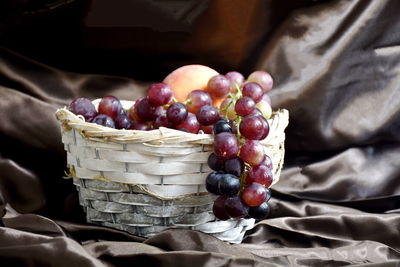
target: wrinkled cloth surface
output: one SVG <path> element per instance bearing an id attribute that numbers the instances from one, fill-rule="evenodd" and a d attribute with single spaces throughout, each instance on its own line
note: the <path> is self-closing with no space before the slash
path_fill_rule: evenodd
<path id="1" fill-rule="evenodd" d="M 243 266 L 400 266 L 400 2 L 396 0 L 266 1 L 249 0 L 245 1 L 135 1 L 76 0 L 72 1 L 3 1 L 0 5 L 0 158 L 0 261 L 2 266 Z M 196 231 L 175 229 L 162 232 L 146 240 L 121 231 L 87 224 L 71 181 L 63 179 L 66 168 L 66 155 L 61 140 L 59 125 L 54 116 L 56 109 L 65 106 L 75 97 L 97 98 L 110 94 L 126 100 L 133 100 L 144 94 L 148 84 L 157 81 L 179 66 L 194 63 L 208 65 L 223 73 L 235 69 L 246 75 L 257 69 L 269 71 L 276 82 L 271 94 L 274 108 L 287 108 L 290 113 L 290 123 L 287 130 L 285 165 L 279 182 L 272 187 L 271 215 L 246 233 L 242 244 L 231 245 Z"/>

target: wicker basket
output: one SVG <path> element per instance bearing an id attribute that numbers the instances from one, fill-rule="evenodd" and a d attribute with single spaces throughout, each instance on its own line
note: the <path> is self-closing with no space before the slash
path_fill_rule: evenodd
<path id="1" fill-rule="evenodd" d="M 119 130 L 104 127 L 96 124 L 84 122 L 83 117 L 75 115 L 64 108 L 57 110 L 56 115 L 61 124 L 62 138 L 66 150 L 70 174 L 79 192 L 80 202 L 85 209 L 88 222 L 124 230 L 138 236 L 149 237 L 168 228 L 183 228 L 196 230 L 213 235 L 222 240 L 234 243 L 240 243 L 246 230 L 251 229 L 254 224 L 254 219 L 244 219 L 221 221 L 216 219 L 212 211 L 212 205 L 215 197 L 205 190 L 205 178 L 211 170 L 207 165 L 207 159 L 212 150 L 213 136 L 206 134 L 193 134 L 166 128 L 151 131 Z M 280 110 L 275 112 L 270 120 L 270 135 L 262 142 L 273 163 L 274 184 L 278 181 L 283 162 L 284 152 L 285 129 L 288 124 L 288 110 Z M 129 108 L 134 102 L 122 101 L 124 108 Z M 97 106 L 99 101 L 92 101 Z"/>

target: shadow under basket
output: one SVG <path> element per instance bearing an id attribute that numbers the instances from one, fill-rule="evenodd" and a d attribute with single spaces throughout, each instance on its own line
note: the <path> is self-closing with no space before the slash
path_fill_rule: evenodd
<path id="1" fill-rule="evenodd" d="M 213 135 L 203 134 L 193 134 L 167 128 L 148 131 L 128 130 L 118 130 L 87 122 L 64 108 L 56 111 L 56 116 L 60 122 L 62 133 L 62 141 L 67 152 L 67 159 L 71 177 L 79 192 L 80 204 L 84 207 L 88 222 L 123 230 L 138 236 L 149 237 L 169 228 L 180 228 L 196 230 L 212 235 L 222 240 L 232 243 L 240 243 L 246 231 L 254 227 L 255 219 L 231 219 L 223 222 L 215 218 L 212 208 L 216 196 L 208 193 L 205 187 L 206 176 L 212 171 L 207 165 L 208 156 L 212 151 Z M 284 158 L 284 145 L 285 135 L 284 131 L 288 124 L 288 111 L 283 109 L 275 112 L 269 122 L 270 132 L 267 138 L 261 141 L 265 148 L 266 154 L 271 157 L 273 165 L 274 184 L 278 181 Z M 134 102 L 122 101 L 124 107 L 129 108 Z"/>

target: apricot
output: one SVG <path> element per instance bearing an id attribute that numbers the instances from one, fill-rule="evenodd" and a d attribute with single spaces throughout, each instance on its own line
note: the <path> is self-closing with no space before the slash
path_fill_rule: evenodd
<path id="1" fill-rule="evenodd" d="M 180 102 L 185 101 L 188 95 L 191 91 L 199 89 L 202 90 L 206 90 L 209 79 L 214 76 L 220 74 L 212 68 L 206 66 L 197 64 L 191 65 L 186 65 L 179 68 L 170 73 L 164 80 L 163 82 L 169 85 L 173 89 L 174 93 L 174 97 Z"/>

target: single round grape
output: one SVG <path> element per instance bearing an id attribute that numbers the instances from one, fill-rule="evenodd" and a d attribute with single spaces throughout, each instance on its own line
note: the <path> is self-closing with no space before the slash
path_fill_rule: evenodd
<path id="1" fill-rule="evenodd" d="M 69 107 L 69 111 L 70 111 L 76 115 L 82 115 L 85 119 L 85 121 L 90 122 L 97 114 L 96 108 L 90 100 L 86 98 L 76 98 L 70 103 Z"/>
<path id="2" fill-rule="evenodd" d="M 222 132 L 224 133 L 217 134 L 214 138 L 214 153 L 219 157 L 223 159 L 227 159 L 232 158 L 236 156 L 239 150 L 239 144 L 237 139 L 235 135 L 231 134 L 232 133 Z"/>
<path id="3" fill-rule="evenodd" d="M 222 176 L 220 180 L 219 181 L 219 190 L 222 195 L 230 196 L 234 196 L 235 195 L 239 192 L 240 188 L 240 180 L 237 176 L 230 174 L 222 174 Z"/>
<path id="4" fill-rule="evenodd" d="M 259 84 L 253 82 L 249 82 L 245 84 L 244 83 L 242 90 L 243 97 L 244 96 L 246 96 L 251 98 L 257 103 L 261 101 L 263 97 L 264 94 L 263 89 Z"/>
<path id="5" fill-rule="evenodd" d="M 131 123 L 132 123 L 127 114 L 125 112 L 122 114 L 118 115 L 114 121 L 115 123 L 115 128 L 118 129 L 129 129 L 131 127 Z"/>
<path id="6" fill-rule="evenodd" d="M 222 178 L 223 174 L 224 173 L 219 171 L 217 172 L 211 172 L 206 178 L 206 187 L 207 191 L 211 193 L 216 195 L 220 195 L 221 193 L 220 194 L 219 184 Z"/>
<path id="7" fill-rule="evenodd" d="M 267 166 L 263 165 L 258 165 L 250 168 L 247 174 L 246 178 L 246 182 L 247 184 L 251 184 L 253 182 L 261 184 L 266 187 L 268 187 L 272 184 L 273 180 L 273 175 L 271 171 Z"/>
<path id="8" fill-rule="evenodd" d="M 216 155 L 215 153 L 211 153 L 208 158 L 207 163 L 209 167 L 213 170 L 217 171 L 222 170 L 224 169 L 224 165 L 225 161 L 221 158 Z"/>
<path id="9" fill-rule="evenodd" d="M 115 124 L 113 119 L 110 117 L 104 114 L 98 114 L 97 116 L 93 118 L 92 122 L 103 126 L 111 128 L 115 128 Z"/>
<path id="10" fill-rule="evenodd" d="M 154 83 L 148 88 L 147 93 L 150 105 L 155 106 L 155 107 L 165 105 L 169 103 L 172 100 L 173 96 L 173 92 L 172 88 L 168 85 L 164 83 Z"/>
<path id="11" fill-rule="evenodd" d="M 173 128 L 173 124 L 170 122 L 169 121 L 166 115 L 167 114 L 163 114 L 156 118 L 153 125 L 153 129 L 159 129 L 160 127 Z"/>
<path id="12" fill-rule="evenodd" d="M 261 140 L 265 139 L 268 136 L 270 128 L 269 129 L 269 124 L 267 120 L 262 116 L 259 116 L 259 117 L 263 124 L 264 125 L 263 130 L 263 134 L 260 139 Z"/>
<path id="13" fill-rule="evenodd" d="M 244 82 L 244 76 L 240 73 L 236 71 L 231 71 L 227 73 L 226 72 L 225 77 L 230 81 L 231 87 L 232 88 L 234 88 L 236 83 L 236 86 L 240 88 L 240 87 Z"/>
<path id="14" fill-rule="evenodd" d="M 251 114 L 248 115 L 259 116 L 263 116 L 262 112 L 257 108 L 255 108 Z"/>
<path id="15" fill-rule="evenodd" d="M 240 196 L 243 203 L 250 207 L 255 207 L 261 205 L 266 199 L 266 191 L 264 186 L 258 183 L 253 182 L 243 189 Z"/>
<path id="16" fill-rule="evenodd" d="M 139 130 L 146 131 L 151 130 L 151 127 L 149 123 L 145 122 L 143 122 L 133 121 L 130 128 L 132 130 Z"/>
<path id="17" fill-rule="evenodd" d="M 218 218 L 220 220 L 226 220 L 230 219 L 229 215 L 226 212 L 225 207 L 225 203 L 228 198 L 228 197 L 221 195 L 214 201 L 213 208 L 213 212 L 217 219 Z"/>
<path id="18" fill-rule="evenodd" d="M 188 113 L 187 109 L 185 105 L 179 102 L 175 102 L 177 103 L 173 103 L 167 110 L 167 117 L 170 122 L 175 125 L 177 125 L 183 122 L 187 117 Z"/>
<path id="19" fill-rule="evenodd" d="M 266 93 L 272 89 L 273 85 L 273 80 L 270 74 L 264 71 L 256 71 L 252 73 L 251 73 L 246 81 L 258 83 L 263 89 L 264 92 Z"/>
<path id="20" fill-rule="evenodd" d="M 220 133 L 225 132 L 232 133 L 232 129 L 228 122 L 225 120 L 220 120 L 216 122 L 213 127 L 213 132 L 215 135 Z"/>
<path id="21" fill-rule="evenodd" d="M 207 90 L 213 99 L 217 99 L 226 97 L 229 93 L 230 89 L 230 81 L 223 75 L 217 75 L 212 77 L 209 81 L 207 86 Z"/>
<path id="22" fill-rule="evenodd" d="M 239 177 L 243 173 L 244 169 L 244 163 L 239 157 L 235 157 L 235 158 L 225 160 L 224 167 L 226 173 L 232 174 Z"/>
<path id="23" fill-rule="evenodd" d="M 251 165 L 251 166 L 255 166 L 260 164 L 264 158 L 264 148 L 262 144 L 260 142 L 252 140 L 246 140 L 245 142 L 240 149 L 239 157 L 245 162 Z"/>
<path id="24" fill-rule="evenodd" d="M 232 98 L 227 98 L 221 103 L 220 107 L 220 111 L 221 115 L 225 116 L 226 117 L 231 120 L 235 119 L 236 115 L 235 108 L 235 103 L 234 103 Z"/>
<path id="25" fill-rule="evenodd" d="M 270 105 L 265 101 L 260 101 L 260 102 L 256 104 L 256 108 L 258 108 L 262 113 L 264 118 L 269 119 L 272 115 L 272 109 Z"/>
<path id="26" fill-rule="evenodd" d="M 137 114 L 137 107 L 141 100 L 145 99 L 145 97 L 141 97 L 139 98 L 138 98 L 130 108 L 128 111 L 128 114 L 131 120 L 134 121 L 139 121 L 140 119 L 138 115 Z"/>
<path id="27" fill-rule="evenodd" d="M 258 165 L 264 165 L 268 167 L 271 171 L 272 173 L 273 167 L 273 166 L 271 158 L 267 155 L 265 154 L 263 159 L 261 163 Z"/>
<path id="28" fill-rule="evenodd" d="M 201 130 L 206 134 L 212 134 L 213 132 L 213 126 L 211 125 L 208 126 L 200 125 L 199 131 Z"/>
<path id="29" fill-rule="evenodd" d="M 206 126 L 211 125 L 217 122 L 220 118 L 218 109 L 213 106 L 209 105 L 204 105 L 206 106 L 203 106 L 197 111 L 196 116 L 197 119 L 200 124 Z"/>
<path id="30" fill-rule="evenodd" d="M 188 111 L 194 114 L 203 106 L 208 105 L 212 105 L 212 100 L 210 95 L 206 92 L 202 90 L 194 90 L 189 93 L 187 98 L 188 102 L 186 105 Z"/>
<path id="31" fill-rule="evenodd" d="M 248 211 L 248 215 L 252 218 L 257 219 L 265 219 L 270 213 L 270 209 L 269 205 L 265 202 L 260 205 L 256 207 L 250 207 Z"/>
<path id="32" fill-rule="evenodd" d="M 234 196 L 225 200 L 225 210 L 228 215 L 229 216 L 233 218 L 241 218 L 245 217 L 248 213 L 248 211 L 249 207 L 241 201 L 241 200 L 238 196 Z"/>
<path id="33" fill-rule="evenodd" d="M 261 140 L 262 138 L 265 134 L 265 129 L 266 125 L 265 124 L 259 116 L 249 115 L 245 117 L 244 117 L 241 122 L 239 126 L 239 130 L 241 135 L 247 139 L 252 140 Z"/>
<path id="34" fill-rule="evenodd" d="M 106 115 L 110 117 L 114 120 L 120 113 L 121 115 L 121 110 L 123 110 L 122 104 L 120 103 L 119 99 L 113 96 L 106 96 L 101 99 L 101 100 L 98 107 L 98 113 Z"/>
<path id="35" fill-rule="evenodd" d="M 262 98 L 262 101 L 264 101 L 268 103 L 270 105 L 272 105 L 272 103 L 271 99 L 269 95 L 265 93 Z"/>
<path id="36" fill-rule="evenodd" d="M 195 115 L 191 113 L 188 113 L 186 119 L 181 123 L 175 126 L 175 129 L 182 130 L 186 130 L 187 132 L 197 134 L 200 128 L 200 125 L 198 121 L 197 120 Z"/>
<path id="37" fill-rule="evenodd" d="M 137 114 L 140 120 L 147 121 L 154 121 L 157 117 L 161 115 L 163 109 L 161 106 L 157 107 L 150 105 L 149 100 L 150 99 L 146 98 L 144 99 L 138 103 L 137 110 Z"/>
<path id="38" fill-rule="evenodd" d="M 238 115 L 243 117 L 248 115 L 252 113 L 255 108 L 255 103 L 253 99 L 249 97 L 245 96 L 237 100 L 236 104 L 235 105 L 235 111 Z"/>

